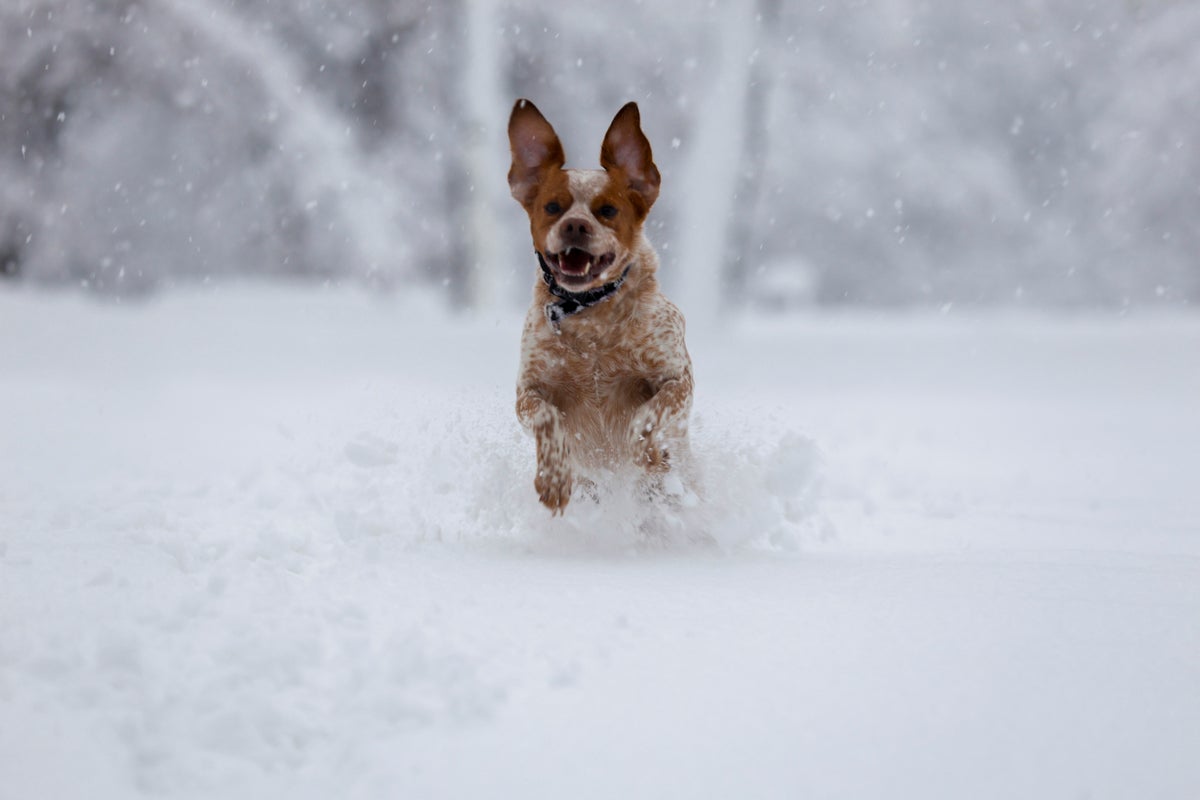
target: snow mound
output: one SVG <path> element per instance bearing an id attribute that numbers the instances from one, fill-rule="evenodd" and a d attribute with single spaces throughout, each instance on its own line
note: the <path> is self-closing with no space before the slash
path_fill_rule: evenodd
<path id="1" fill-rule="evenodd" d="M 565 554 L 599 554 L 663 550 L 763 548 L 793 550 L 816 528 L 821 456 L 811 439 L 785 429 L 757 432 L 727 424 L 721 415 L 713 415 L 694 427 L 691 462 L 654 483 L 638 470 L 607 472 L 578 481 L 564 516 L 555 518 L 539 504 L 532 484 L 535 467 L 533 442 L 519 429 L 504 398 L 492 397 L 448 409 L 428 410 L 412 420 L 359 434 L 344 445 L 344 485 L 328 490 L 340 533 L 345 537 L 396 537 L 409 542 L 451 542 L 465 546 Z"/>
<path id="2" fill-rule="evenodd" d="M 577 490 L 563 517 L 554 518 L 538 502 L 533 488 L 534 448 L 511 415 L 511 404 L 498 393 L 421 408 L 394 396 L 353 419 L 362 432 L 347 433 L 345 415 L 329 427 L 280 426 L 245 465 L 222 473 L 98 483 L 64 495 L 58 487 L 43 487 L 41 500 L 30 497 L 22 528 L 55 532 L 75 543 L 75 556 L 55 572 L 50 613 L 31 597 L 10 610 L 16 620 L 49 613 L 55 623 L 46 631 L 31 622 L 11 629 L 0 643 L 0 678 L 21 686 L 16 719 L 39 720 L 43 708 L 69 708 L 82 725 L 75 751 L 87 751 L 87 735 L 103 738 L 116 768 L 145 793 L 212 797 L 280 775 L 337 765 L 351 773 L 385 756 L 344 743 L 412 741 L 417 731 L 437 735 L 478 728 L 510 706 L 510 692 L 527 680 L 497 661 L 494 643 L 462 641 L 442 633 L 464 601 L 463 589 L 430 586 L 412 561 L 470 563 L 472 555 L 528 560 L 530 555 L 575 558 L 583 565 L 603 557 L 794 549 L 816 518 L 821 458 L 811 440 L 794 433 L 753 435 L 712 414 L 695 426 L 693 463 L 686 480 L 674 475 L 653 488 L 638 474 L 609 474 Z M 0 554 L 0 566 L 27 569 L 47 556 L 25 546 Z M 546 665 L 552 685 L 570 684 L 573 661 Z M 83 622 L 67 609 L 86 602 L 102 625 Z M 56 732 L 42 724 L 26 735 L 46 748 Z M 41 785 L 37 767 L 14 777 L 18 785 Z"/>

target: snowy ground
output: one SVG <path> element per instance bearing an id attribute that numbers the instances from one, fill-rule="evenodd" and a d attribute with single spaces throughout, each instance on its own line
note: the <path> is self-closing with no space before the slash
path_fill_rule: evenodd
<path id="1" fill-rule="evenodd" d="M 239 797 L 621 797 L 1192 798 L 1200 789 L 1200 318 L 840 317 L 738 323 L 719 333 L 691 332 L 698 384 L 695 432 L 705 495 L 695 508 L 644 507 L 613 494 L 552 521 L 533 498 L 531 449 L 510 409 L 519 313 L 488 320 L 448 319 L 430 306 L 335 292 L 251 288 L 177 294 L 132 307 L 20 292 L 0 293 L 0 798 Z"/>

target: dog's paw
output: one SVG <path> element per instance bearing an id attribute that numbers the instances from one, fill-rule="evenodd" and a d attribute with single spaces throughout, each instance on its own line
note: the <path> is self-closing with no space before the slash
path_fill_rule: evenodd
<path id="1" fill-rule="evenodd" d="M 569 501 L 572 489 L 573 477 L 571 473 L 569 447 L 560 417 L 554 416 L 549 423 L 537 430 L 537 474 L 535 478 L 535 486 L 541 502 L 556 515 L 561 514 Z"/>
<path id="2" fill-rule="evenodd" d="M 540 502 L 544 505 L 555 515 L 559 515 L 563 513 L 570 499 L 573 481 L 569 469 L 544 466 L 539 468 L 535 481 L 535 488 L 538 493 Z"/>
<path id="3" fill-rule="evenodd" d="M 666 472 L 669 468 L 668 454 L 662 443 L 661 431 L 656 430 L 656 415 L 647 409 L 645 409 L 634 416 L 629 428 L 629 440 L 635 463 L 651 472 Z"/>
<path id="4" fill-rule="evenodd" d="M 636 456 L 635 460 L 637 464 L 651 473 L 667 473 L 670 468 L 670 460 L 668 450 L 648 438 L 635 450 Z"/>

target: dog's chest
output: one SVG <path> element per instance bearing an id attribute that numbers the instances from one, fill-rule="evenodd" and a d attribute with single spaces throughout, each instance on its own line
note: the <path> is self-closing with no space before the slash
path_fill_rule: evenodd
<path id="1" fill-rule="evenodd" d="M 549 357 L 546 361 L 545 383 L 556 388 L 560 405 L 570 407 L 581 405 L 610 406 L 614 404 L 639 404 L 653 395 L 655 388 L 652 384 L 643 353 L 629 343 L 615 343 L 567 335 L 549 342 Z"/>

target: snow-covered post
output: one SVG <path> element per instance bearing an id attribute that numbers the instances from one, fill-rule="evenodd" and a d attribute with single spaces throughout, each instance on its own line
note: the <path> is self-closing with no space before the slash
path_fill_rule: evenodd
<path id="1" fill-rule="evenodd" d="M 757 28 L 755 15 L 747 13 L 744 3 L 732 0 L 724 5 L 721 27 L 723 45 L 712 90 L 696 114 L 696 127 L 680 191 L 683 198 L 679 271 L 688 277 L 671 290 L 693 328 L 709 327 L 723 310 L 723 272 L 732 219 L 739 211 L 737 192 L 746 132 L 745 109 Z"/>
<path id="2" fill-rule="evenodd" d="M 512 249 L 507 246 L 507 235 L 497 224 L 495 213 L 498 202 L 507 202 L 507 175 L 508 165 L 505 133 L 509 108 L 502 77 L 504 73 L 500 51 L 501 26 L 495 0 L 471 0 L 463 4 L 466 33 L 466 64 L 461 76 L 465 84 L 462 95 L 466 99 L 465 129 L 467 185 L 466 198 L 468 205 L 465 255 L 468 260 L 465 271 L 469 285 L 465 300 L 476 311 L 502 307 L 513 295 L 512 287 L 513 265 L 503 262 Z"/>
<path id="3" fill-rule="evenodd" d="M 746 78 L 741 115 L 741 150 L 738 156 L 733 195 L 735 209 L 728 219 L 728 235 L 722 256 L 719 276 L 725 307 L 737 307 L 744 303 L 748 283 L 764 255 L 754 238 L 759 202 L 761 196 L 766 158 L 769 146 L 767 129 L 768 103 L 773 82 L 776 34 L 780 15 L 780 0 L 757 0 L 758 14 L 752 34 L 752 43 L 744 65 Z"/>

